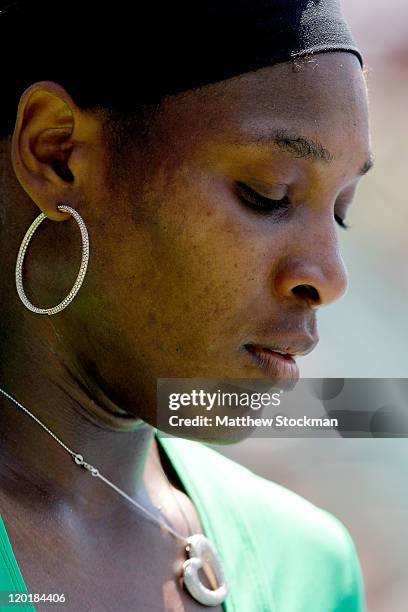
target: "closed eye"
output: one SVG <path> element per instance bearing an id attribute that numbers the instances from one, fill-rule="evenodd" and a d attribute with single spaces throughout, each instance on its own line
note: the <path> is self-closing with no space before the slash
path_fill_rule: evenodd
<path id="1" fill-rule="evenodd" d="M 345 220 L 335 213 L 334 216 L 335 219 L 339 226 L 346 230 L 347 229 L 351 228 L 350 227 L 346 222 L 345 224 Z"/>
<path id="2" fill-rule="evenodd" d="M 250 208 L 262 214 L 268 214 L 276 212 L 287 211 L 291 203 L 287 195 L 278 200 L 268 198 L 259 194 L 246 184 L 241 182 L 236 182 L 236 194 L 243 203 Z M 347 230 L 350 226 L 338 214 L 334 213 L 334 217 L 337 223 L 341 228 Z"/>
<path id="3" fill-rule="evenodd" d="M 262 214 L 268 214 L 280 211 L 280 212 L 285 211 L 290 207 L 290 199 L 286 196 L 278 200 L 268 198 L 259 194 L 247 185 L 241 182 L 236 182 L 236 194 L 238 197 L 245 205 Z"/>

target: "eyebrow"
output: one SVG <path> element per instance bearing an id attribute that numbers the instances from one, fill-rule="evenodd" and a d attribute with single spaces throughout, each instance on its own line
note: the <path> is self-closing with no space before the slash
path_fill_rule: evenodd
<path id="1" fill-rule="evenodd" d="M 334 157 L 327 148 L 324 147 L 319 141 L 307 138 L 303 136 L 297 135 L 286 130 L 279 130 L 274 133 L 265 135 L 256 135 L 247 140 L 248 144 L 255 144 L 263 146 L 276 147 L 288 153 L 294 157 L 327 163 L 333 162 Z M 364 176 L 373 166 L 373 156 L 371 153 L 368 158 L 359 171 L 359 175 Z"/>

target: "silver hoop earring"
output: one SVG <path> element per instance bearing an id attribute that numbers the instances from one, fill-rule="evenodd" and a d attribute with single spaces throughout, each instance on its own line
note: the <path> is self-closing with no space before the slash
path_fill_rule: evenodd
<path id="1" fill-rule="evenodd" d="M 57 306 L 50 308 L 39 308 L 33 305 L 28 299 L 23 288 L 22 275 L 22 270 L 24 258 L 28 245 L 33 235 L 43 220 L 48 217 L 42 212 L 33 222 L 27 231 L 20 246 L 19 252 L 17 258 L 15 274 L 17 291 L 20 298 L 24 305 L 31 311 L 37 314 L 43 314 L 52 315 L 61 311 L 72 302 L 83 282 L 87 269 L 89 257 L 89 239 L 87 229 L 84 221 L 77 211 L 69 206 L 60 204 L 56 207 L 60 210 L 70 213 L 79 225 L 82 239 L 82 259 L 79 272 L 75 282 L 71 290 L 65 298 Z"/>

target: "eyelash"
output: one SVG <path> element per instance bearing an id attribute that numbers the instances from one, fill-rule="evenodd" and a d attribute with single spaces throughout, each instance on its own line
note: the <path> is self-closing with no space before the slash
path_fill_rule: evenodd
<path id="1" fill-rule="evenodd" d="M 286 196 L 279 200 L 275 200 L 262 196 L 253 190 L 247 185 L 241 182 L 237 183 L 238 192 L 237 194 L 240 200 L 244 202 L 244 204 L 262 214 L 267 214 L 273 212 L 287 210 L 290 205 L 290 199 Z M 347 230 L 350 226 L 338 215 L 334 213 L 334 217 L 337 223 L 342 229 Z"/>
<path id="2" fill-rule="evenodd" d="M 244 183 L 238 182 L 237 185 L 237 195 L 244 204 L 262 214 L 266 214 L 274 212 L 287 210 L 290 204 L 289 198 L 286 196 L 278 200 L 267 198 L 257 193 Z"/>
<path id="3" fill-rule="evenodd" d="M 340 227 L 346 230 L 350 228 L 350 225 L 349 225 L 340 217 L 336 214 L 334 214 L 334 217 L 336 221 Z"/>

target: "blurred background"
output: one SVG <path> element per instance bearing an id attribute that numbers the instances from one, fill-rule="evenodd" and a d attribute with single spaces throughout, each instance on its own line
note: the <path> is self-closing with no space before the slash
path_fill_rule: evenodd
<path id="1" fill-rule="evenodd" d="M 362 181 L 346 221 L 352 226 L 347 232 L 339 231 L 344 258 L 349 272 L 349 291 L 339 303 L 322 309 L 319 319 L 320 346 L 309 356 L 299 359 L 302 377 L 333 377 L 408 378 L 408 330 L 407 317 L 408 295 L 408 206 L 405 180 L 408 175 L 408 5 L 407 0 L 389 0 L 385 3 L 362 0 L 343 0 L 344 10 L 366 62 L 371 108 L 371 122 L 375 167 Z M 368 612 L 408 612 L 408 439 L 344 439 L 339 437 L 330 439 L 251 439 L 229 447 L 214 447 L 224 454 L 246 465 L 258 473 L 291 489 L 340 518 L 352 534 L 362 566 L 366 590 Z"/>

